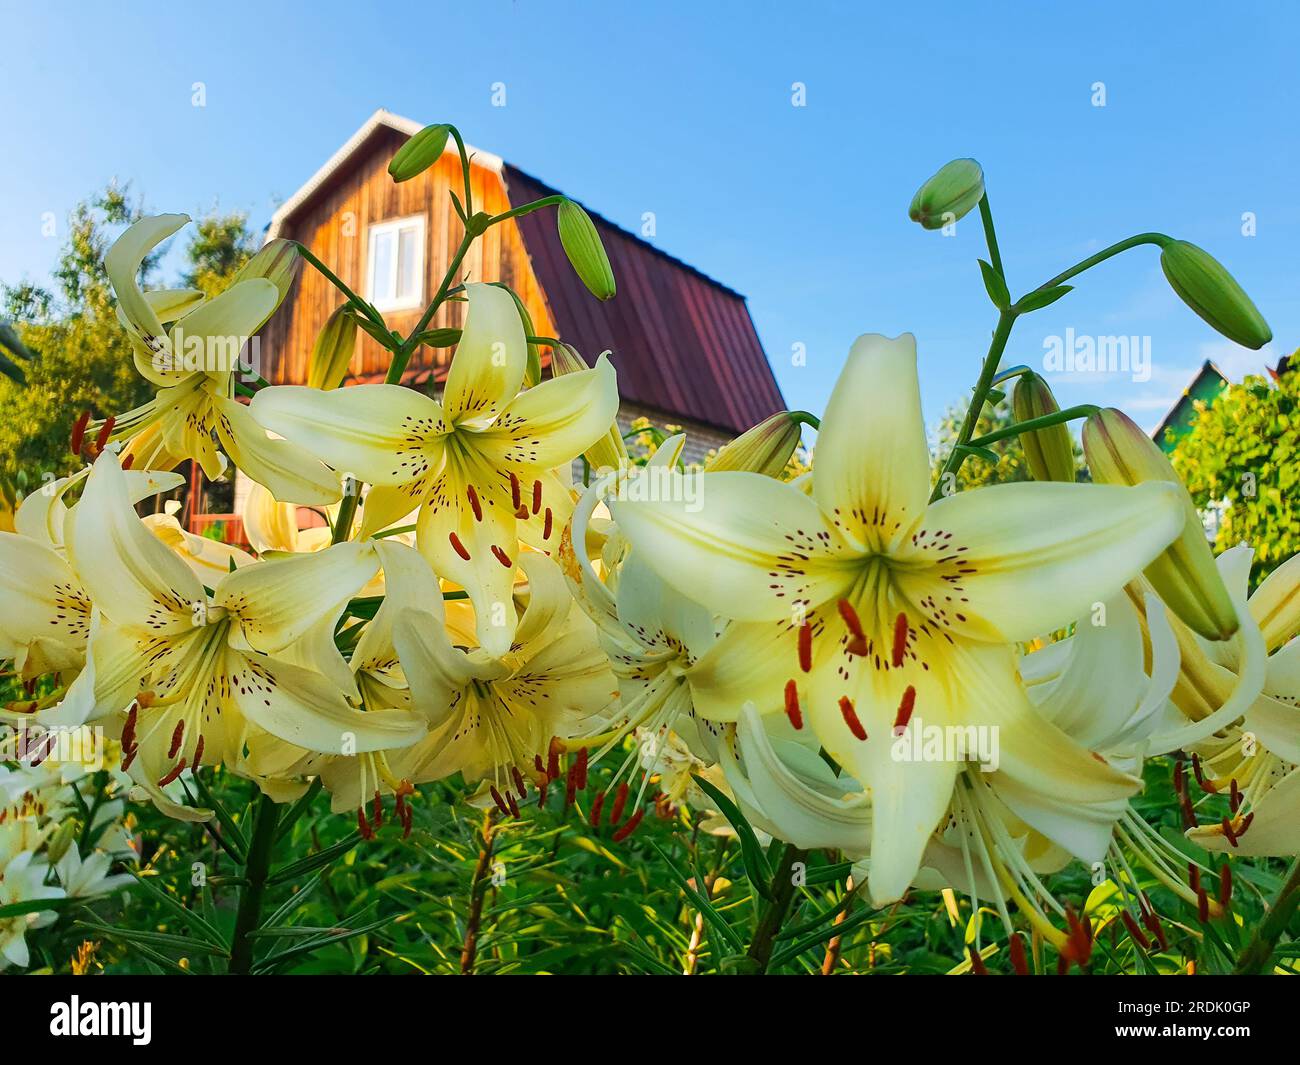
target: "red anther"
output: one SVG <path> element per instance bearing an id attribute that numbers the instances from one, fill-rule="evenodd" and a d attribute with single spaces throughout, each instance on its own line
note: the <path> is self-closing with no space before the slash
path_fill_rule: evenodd
<path id="1" fill-rule="evenodd" d="M 157 782 L 158 787 L 164 787 L 176 780 L 181 774 L 187 766 L 186 760 L 182 758 L 171 771 Z"/>
<path id="2" fill-rule="evenodd" d="M 548 746 L 548 750 L 546 774 L 548 778 L 552 780 L 557 778 L 560 774 L 559 761 L 559 751 L 558 740 L 553 737 Z"/>
<path id="3" fill-rule="evenodd" d="M 469 553 L 455 532 L 449 532 L 449 540 L 456 553 L 464 560 L 469 561 L 471 557 Z"/>
<path id="4" fill-rule="evenodd" d="M 540 754 L 536 754 L 534 758 L 534 767 L 539 776 L 545 776 L 547 773 L 545 766 Z"/>
<path id="5" fill-rule="evenodd" d="M 373 840 L 375 836 L 374 832 L 366 818 L 364 809 L 358 808 L 357 814 L 358 828 L 364 840 Z"/>
<path id="6" fill-rule="evenodd" d="M 1199 867 L 1193 862 L 1189 861 L 1188 866 L 1189 876 L 1188 880 L 1191 890 L 1195 893 L 1201 891 L 1200 871 Z"/>
<path id="7" fill-rule="evenodd" d="M 1008 942 L 1008 948 L 1011 962 L 1014 972 L 1018 975 L 1029 975 L 1030 971 L 1028 966 L 1022 937 L 1016 933 L 1012 933 Z"/>
<path id="8" fill-rule="evenodd" d="M 94 449 L 97 455 L 102 451 L 107 443 L 115 424 L 115 418 L 111 416 L 105 420 L 100 429 L 95 442 Z"/>
<path id="9" fill-rule="evenodd" d="M 184 720 L 182 719 L 177 721 L 171 739 L 167 757 L 170 759 L 175 757 L 179 751 L 183 742 Z"/>
<path id="10" fill-rule="evenodd" d="M 521 491 L 519 479 L 515 473 L 511 472 L 510 478 L 512 497 L 512 509 L 517 511 L 521 504 Z"/>
<path id="11" fill-rule="evenodd" d="M 614 842 L 621 842 L 634 832 L 644 816 L 644 808 L 640 808 L 615 832 L 612 838 Z"/>
<path id="12" fill-rule="evenodd" d="M 798 636 L 798 659 L 801 670 L 806 673 L 812 670 L 812 629 L 810 623 L 805 622 L 800 628 Z"/>
<path id="13" fill-rule="evenodd" d="M 892 651 L 892 666 L 897 669 L 903 665 L 909 633 L 909 623 L 905 613 L 900 612 L 895 621 Z"/>
<path id="14" fill-rule="evenodd" d="M 1252 812 L 1243 819 L 1240 830 L 1236 833 L 1238 839 L 1245 835 L 1254 819 L 1255 814 Z"/>
<path id="15" fill-rule="evenodd" d="M 610 820 L 610 825 L 616 825 L 622 818 L 623 813 L 628 796 L 628 786 L 626 782 L 621 782 L 617 788 L 613 805 L 611 809 Z"/>
<path id="16" fill-rule="evenodd" d="M 1199 758 L 1198 754 L 1192 754 L 1192 762 L 1196 780 L 1203 790 L 1212 794 L 1217 793 L 1217 789 L 1211 780 L 1205 776 Z"/>
<path id="17" fill-rule="evenodd" d="M 1136 921 L 1132 917 L 1127 910 L 1120 910 L 1121 918 L 1130 936 L 1136 944 L 1145 950 L 1150 949 L 1150 941 L 1142 932 Z"/>
<path id="18" fill-rule="evenodd" d="M 1162 950 L 1167 950 L 1169 945 L 1161 923 L 1154 910 L 1149 909 L 1143 914 L 1142 923 L 1154 935 Z"/>
<path id="19" fill-rule="evenodd" d="M 85 430 L 92 413 L 87 409 L 78 417 L 73 426 L 70 438 L 70 449 L 73 456 L 80 456 L 82 450 Z"/>
<path id="20" fill-rule="evenodd" d="M 1197 827 L 1198 824 L 1188 791 L 1185 789 L 1181 796 L 1180 809 L 1182 817 L 1182 826 L 1184 831 Z"/>
<path id="21" fill-rule="evenodd" d="M 579 791 L 585 791 L 588 783 L 588 750 L 585 746 L 579 749 L 576 762 L 577 770 L 577 787 Z"/>
<path id="22" fill-rule="evenodd" d="M 866 730 L 858 718 L 852 701 L 846 696 L 841 696 L 839 700 L 839 706 L 843 719 L 850 730 L 858 740 L 864 741 L 868 738 Z"/>
<path id="23" fill-rule="evenodd" d="M 129 751 L 135 747 L 134 735 L 137 723 L 139 706 L 137 702 L 133 702 L 128 713 L 121 737 L 121 745 L 124 750 Z"/>
<path id="24" fill-rule="evenodd" d="M 204 749 L 204 737 L 201 733 L 194 749 L 193 764 L 196 769 L 201 765 L 201 761 Z"/>
<path id="25" fill-rule="evenodd" d="M 516 518 L 520 520 L 525 520 L 529 518 L 530 514 L 527 505 L 522 504 L 516 508 L 514 513 Z"/>
<path id="26" fill-rule="evenodd" d="M 494 544 L 491 548 L 492 555 L 505 567 L 509 569 L 513 567 L 513 562 L 502 548 Z"/>
<path id="27" fill-rule="evenodd" d="M 1057 966 L 1057 975 L 1062 976 L 1067 974 L 1070 966 L 1070 959 L 1064 952 L 1058 957 Z"/>
<path id="28" fill-rule="evenodd" d="M 381 792 L 377 789 L 373 795 L 372 804 L 372 815 L 374 823 L 376 827 L 381 827 L 384 820 L 384 816 Z"/>
<path id="29" fill-rule="evenodd" d="M 399 789 L 395 794 L 395 812 L 399 819 L 404 818 L 406 806 L 403 792 Z"/>
<path id="30" fill-rule="evenodd" d="M 590 823 L 593 828 L 599 827 L 603 805 L 607 794 L 604 790 L 597 794 L 593 803 L 590 819 Z"/>
<path id="31" fill-rule="evenodd" d="M 989 975 L 989 972 L 980 954 L 976 949 L 974 945 L 969 945 L 967 948 L 971 963 L 971 970 L 974 975 Z"/>
<path id="32" fill-rule="evenodd" d="M 400 811 L 399 815 L 403 828 L 402 838 L 405 839 L 409 837 L 412 831 L 413 815 L 411 807 L 405 805 Z"/>
<path id="33" fill-rule="evenodd" d="M 1183 760 L 1180 757 L 1175 763 L 1173 773 L 1173 784 L 1176 794 L 1181 796 L 1184 792 L 1186 784 L 1185 777 L 1185 769 Z"/>
<path id="34" fill-rule="evenodd" d="M 547 800 L 550 781 L 551 778 L 544 776 L 539 788 L 537 804 L 539 808 L 544 808 Z"/>
<path id="35" fill-rule="evenodd" d="M 124 772 L 129 770 L 134 760 L 138 753 L 138 748 L 133 748 L 129 750 L 124 750 L 124 756 L 122 760 L 121 767 Z"/>
<path id="36" fill-rule="evenodd" d="M 490 785 L 489 791 L 492 798 L 499 811 L 504 814 L 509 813 L 509 809 L 500 792 L 495 785 Z"/>
<path id="37" fill-rule="evenodd" d="M 472 485 L 467 485 L 467 496 L 476 521 L 483 521 L 483 516 L 482 509 L 477 492 Z"/>
<path id="38" fill-rule="evenodd" d="M 1203 924 L 1208 923 L 1209 919 L 1209 911 L 1208 898 L 1204 890 L 1198 887 L 1197 894 L 1198 920 Z"/>
<path id="39" fill-rule="evenodd" d="M 1218 902 L 1226 909 L 1230 904 L 1232 893 L 1232 877 L 1229 863 L 1225 861 L 1219 872 L 1219 881 Z"/>
<path id="40" fill-rule="evenodd" d="M 797 730 L 803 729 L 803 722 L 798 697 L 796 681 L 792 679 L 785 684 L 784 693 L 785 712 L 792 726 Z"/>
<path id="41" fill-rule="evenodd" d="M 1235 777 L 1230 780 L 1230 794 L 1229 798 L 1231 811 L 1234 815 L 1241 805 L 1242 797 Z"/>
<path id="42" fill-rule="evenodd" d="M 553 516 L 551 508 L 547 507 L 545 511 L 543 534 L 543 539 L 548 540 L 551 536 L 553 528 Z"/>
<path id="43" fill-rule="evenodd" d="M 542 503 L 542 484 L 540 480 L 534 480 L 532 490 L 532 513 L 535 515 L 539 513 Z"/>
<path id="44" fill-rule="evenodd" d="M 121 468 L 124 472 L 132 468 L 135 457 L 134 453 L 129 453 L 121 460 Z"/>
<path id="45" fill-rule="evenodd" d="M 1224 816 L 1221 821 L 1221 825 L 1223 833 L 1230 843 L 1233 848 L 1238 847 L 1238 836 L 1234 830 L 1231 821 L 1228 816 Z"/>
<path id="46" fill-rule="evenodd" d="M 577 763 L 576 760 L 570 764 L 567 774 L 564 807 L 566 812 L 574 801 L 577 790 Z"/>
<path id="47" fill-rule="evenodd" d="M 1070 960 L 1078 964 L 1081 969 L 1087 965 L 1092 951 L 1091 923 L 1086 916 L 1083 920 L 1079 919 L 1071 905 L 1066 906 L 1066 917 L 1069 928 L 1069 937 L 1062 954 L 1068 954 Z"/>
<path id="48" fill-rule="evenodd" d="M 521 800 L 526 798 L 527 790 L 521 773 L 517 766 L 512 766 L 511 769 L 512 778 Z"/>
<path id="49" fill-rule="evenodd" d="M 510 814 L 518 821 L 521 817 L 519 808 L 513 793 L 507 790 L 504 797 L 508 805 Z"/>
<path id="50" fill-rule="evenodd" d="M 852 636 L 860 640 L 865 639 L 865 635 L 858 616 L 852 604 L 846 599 L 840 599 L 837 604 L 838 610 Z"/>
<path id="51" fill-rule="evenodd" d="M 914 709 L 916 694 L 914 686 L 908 685 L 902 697 L 897 713 L 893 728 L 894 735 L 899 735 L 906 730 Z"/>

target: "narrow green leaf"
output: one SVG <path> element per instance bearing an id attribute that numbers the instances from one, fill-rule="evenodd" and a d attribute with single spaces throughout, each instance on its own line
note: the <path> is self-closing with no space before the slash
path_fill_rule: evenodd
<path id="1" fill-rule="evenodd" d="M 1045 307 L 1055 302 L 1072 290 L 1073 286 L 1067 285 L 1061 285 L 1049 289 L 1037 290 L 1028 294 L 1017 303 L 1016 308 L 1018 313 L 1029 313 Z"/>
<path id="2" fill-rule="evenodd" d="M 225 949 L 227 945 L 221 933 L 200 915 L 191 910 L 178 900 L 144 878 L 132 869 L 131 874 L 147 894 L 175 914 L 193 930 L 208 941 Z"/>
<path id="3" fill-rule="evenodd" d="M 743 862 L 747 877 L 761 896 L 769 901 L 772 897 L 770 887 L 772 872 L 761 847 L 751 826 L 733 801 L 714 785 L 700 776 L 693 774 L 693 779 L 715 803 L 736 831 L 741 844 Z"/>
<path id="4" fill-rule="evenodd" d="M 738 935 L 705 897 L 691 885 L 688 878 L 678 870 L 667 854 L 652 840 L 651 845 L 667 865 L 672 875 L 691 902 L 701 913 L 709 924 L 717 930 L 719 934 L 732 950 L 738 953 L 745 949 Z"/>
<path id="5" fill-rule="evenodd" d="M 94 921 L 78 921 L 76 925 L 95 931 L 104 936 L 134 944 L 143 944 L 148 946 L 165 947 L 185 953 L 199 953 L 223 957 L 229 957 L 227 950 L 222 946 L 210 943 L 203 939 L 123 928 Z"/>
<path id="6" fill-rule="evenodd" d="M 357 831 L 338 843 L 319 852 L 294 862 L 272 873 L 267 879 L 267 883 L 272 886 L 282 884 L 308 873 L 312 873 L 352 850 L 362 839 L 361 833 Z"/>
<path id="7" fill-rule="evenodd" d="M 1007 310 L 1011 304 L 1010 294 L 1004 279 L 991 264 L 980 258 L 979 263 L 987 293 L 994 304 L 1000 310 Z"/>

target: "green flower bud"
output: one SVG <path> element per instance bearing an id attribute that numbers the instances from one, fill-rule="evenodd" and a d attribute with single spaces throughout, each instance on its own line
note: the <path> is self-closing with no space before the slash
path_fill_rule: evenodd
<path id="1" fill-rule="evenodd" d="M 608 431 L 583 454 L 592 470 L 610 469 L 615 470 L 626 469 L 630 459 L 616 419 Z M 559 377 L 565 374 L 586 371 L 591 369 L 576 349 L 568 345 L 561 344 L 552 348 L 551 363 L 551 377 Z"/>
<path id="2" fill-rule="evenodd" d="M 1182 534 L 1143 572 L 1161 598 L 1181 620 L 1202 636 L 1211 640 L 1228 640 L 1238 629 L 1236 610 L 1217 567 L 1200 518 L 1188 493 L 1183 492 L 1186 515 Z M 1180 485 L 1176 473 L 1159 447 L 1133 422 L 1118 409 L 1106 408 L 1087 419 L 1082 432 L 1083 449 L 1095 483 L 1130 486 L 1150 481 L 1168 481 Z"/>
<path id="3" fill-rule="evenodd" d="M 345 303 L 332 313 L 316 339 L 309 362 L 307 382 L 308 387 L 324 390 L 331 390 L 340 386 L 347 373 L 355 348 L 358 322 Z"/>
<path id="4" fill-rule="evenodd" d="M 1259 349 L 1272 339 L 1271 329 L 1251 300 L 1227 270 L 1215 259 L 1202 249 L 1186 241 L 1171 241 L 1163 246 L 1161 257 L 1162 268 L 1171 286 L 1186 305 L 1218 332 L 1233 341 L 1251 349 Z"/>
<path id="5" fill-rule="evenodd" d="M 705 464 L 705 472 L 738 471 L 754 472 L 775 478 L 780 477 L 801 440 L 802 423 L 786 411 L 782 411 L 759 423 L 725 446 Z"/>
<path id="6" fill-rule="evenodd" d="M 264 278 L 271 281 L 277 288 L 281 302 L 285 299 L 303 261 L 294 242 L 280 237 L 268 242 L 241 267 L 232 281 L 232 285 L 253 278 Z"/>
<path id="7" fill-rule="evenodd" d="M 584 210 L 574 202 L 565 199 L 558 207 L 557 220 L 559 237 L 566 255 L 575 272 L 594 296 L 603 301 L 612 299 L 616 293 L 616 285 L 610 263 L 594 223 Z"/>
<path id="8" fill-rule="evenodd" d="M 1062 423 L 1057 425 L 1021 433 L 1019 438 L 1031 475 L 1035 480 L 1072 482 L 1076 480 L 1072 440 L 1067 426 Z M 1035 373 L 1026 373 L 1018 378 L 1012 396 L 1012 409 L 1015 420 L 1021 422 L 1059 412 L 1059 407 L 1046 381 Z"/>
<path id="9" fill-rule="evenodd" d="M 63 823 L 47 845 L 46 856 L 50 864 L 56 864 L 68 851 L 79 830 L 79 826 L 76 820 L 69 817 Z"/>
<path id="10" fill-rule="evenodd" d="M 983 170 L 975 159 L 958 159 L 948 163 L 923 184 L 912 199 L 909 209 L 909 217 L 927 229 L 939 229 L 960 219 L 979 203 L 984 194 Z"/>
<path id="11" fill-rule="evenodd" d="M 390 161 L 388 172 L 395 182 L 403 182 L 415 177 L 437 162 L 444 153 L 451 130 L 450 124 L 437 124 L 425 127 L 406 141 Z"/>

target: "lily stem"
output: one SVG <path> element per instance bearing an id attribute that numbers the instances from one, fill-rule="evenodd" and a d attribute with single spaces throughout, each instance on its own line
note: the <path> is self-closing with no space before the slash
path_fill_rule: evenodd
<path id="1" fill-rule="evenodd" d="M 489 876 L 494 846 L 494 810 L 489 808 L 485 814 L 482 829 L 482 844 L 471 885 L 470 906 L 461 958 L 461 975 L 473 975 L 476 959 L 483 904 L 489 882 Z"/>
<path id="2" fill-rule="evenodd" d="M 1300 904 L 1300 857 L 1294 863 L 1285 882 L 1267 915 L 1257 929 L 1251 941 L 1239 957 L 1235 971 L 1235 975 L 1256 975 L 1266 971 L 1277 943 Z"/>
<path id="3" fill-rule="evenodd" d="M 781 864 L 772 877 L 770 894 L 771 898 L 763 909 L 747 954 L 754 964 L 753 974 L 765 974 L 773 953 L 775 939 L 788 913 L 795 891 L 793 872 L 795 864 L 804 860 L 808 852 L 788 843 L 783 854 Z"/>
<path id="4" fill-rule="evenodd" d="M 258 800 L 244 874 L 247 883 L 241 891 L 231 942 L 228 972 L 235 975 L 247 975 L 252 967 L 253 942 L 249 935 L 258 928 L 279 816 L 279 806 L 263 793 Z"/>

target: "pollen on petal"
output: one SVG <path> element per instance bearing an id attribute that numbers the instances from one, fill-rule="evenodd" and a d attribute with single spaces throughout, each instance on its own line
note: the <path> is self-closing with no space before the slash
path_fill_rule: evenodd
<path id="1" fill-rule="evenodd" d="M 505 568 L 512 568 L 513 563 L 509 556 L 502 548 L 495 544 L 490 548 L 493 555 Z"/>
<path id="2" fill-rule="evenodd" d="M 801 710 L 799 703 L 796 680 L 792 679 L 786 683 L 784 691 L 784 704 L 785 712 L 792 726 L 797 730 L 802 730 L 803 722 Z"/>
<path id="3" fill-rule="evenodd" d="M 449 540 L 452 547 L 461 558 L 467 561 L 471 558 L 470 554 L 461 541 L 455 532 L 449 532 Z"/>
<path id="4" fill-rule="evenodd" d="M 894 735 L 898 735 L 906 730 L 914 709 L 916 696 L 916 691 L 914 686 L 909 685 L 904 692 L 896 716 L 893 728 Z"/>
<path id="5" fill-rule="evenodd" d="M 473 485 L 467 485 L 467 496 L 476 521 L 483 521 L 483 514 L 481 504 L 477 493 Z"/>
<path id="6" fill-rule="evenodd" d="M 909 623 L 905 613 L 900 612 L 895 620 L 891 661 L 894 668 L 898 668 L 903 665 L 909 633 Z"/>
<path id="7" fill-rule="evenodd" d="M 810 623 L 805 622 L 798 632 L 798 657 L 801 670 L 806 673 L 812 670 L 812 629 Z"/>

